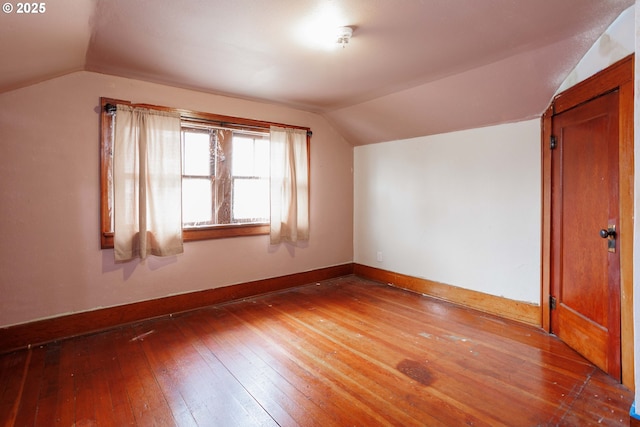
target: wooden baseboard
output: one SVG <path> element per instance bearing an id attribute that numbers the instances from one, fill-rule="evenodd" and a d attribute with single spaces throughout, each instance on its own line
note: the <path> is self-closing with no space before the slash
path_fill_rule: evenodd
<path id="1" fill-rule="evenodd" d="M 337 266 L 207 290 L 178 295 L 74 314 L 17 325 L 0 329 L 0 354 L 14 350 L 58 340 L 101 331 L 131 323 L 188 311 L 212 305 L 255 296 L 319 281 L 354 274 L 368 279 L 393 285 L 478 310 L 532 325 L 540 326 L 540 306 L 506 299 L 461 288 L 362 265 L 349 263 Z"/>
<path id="2" fill-rule="evenodd" d="M 477 310 L 520 322 L 535 326 L 541 326 L 541 308 L 537 305 L 508 299 L 432 281 L 383 270 L 359 264 L 354 264 L 354 274 L 374 281 L 391 284 L 398 287 L 413 291 Z"/>
<path id="3" fill-rule="evenodd" d="M 255 296 L 315 282 L 353 274 L 353 264 L 349 263 L 341 265 L 235 285 L 178 295 L 113 307 L 79 313 L 12 326 L 0 329 L 0 354 L 57 340 L 101 331 L 135 322 L 193 310 L 212 305 Z"/>

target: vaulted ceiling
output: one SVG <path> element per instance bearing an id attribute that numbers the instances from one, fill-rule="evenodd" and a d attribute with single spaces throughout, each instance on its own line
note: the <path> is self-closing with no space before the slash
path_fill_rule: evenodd
<path id="1" fill-rule="evenodd" d="M 413 137 L 538 117 L 568 73 L 614 19 L 635 2 L 629 0 L 182 0 L 55 0 L 46 2 L 44 14 L 3 13 L 0 19 L 0 90 L 4 92 L 81 69 L 243 98 L 278 103 L 322 114 L 354 145 Z M 350 26 L 354 29 L 353 39 L 343 48 L 331 42 L 331 49 L 309 38 L 310 32 L 321 24 L 329 27 Z"/>

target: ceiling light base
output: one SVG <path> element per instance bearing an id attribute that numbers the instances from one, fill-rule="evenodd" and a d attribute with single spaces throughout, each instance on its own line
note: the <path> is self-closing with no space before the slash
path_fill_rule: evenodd
<path id="1" fill-rule="evenodd" d="M 336 43 L 341 44 L 344 49 L 345 45 L 349 43 L 349 41 L 353 34 L 353 29 L 350 27 L 339 27 L 337 30 L 337 38 Z"/>

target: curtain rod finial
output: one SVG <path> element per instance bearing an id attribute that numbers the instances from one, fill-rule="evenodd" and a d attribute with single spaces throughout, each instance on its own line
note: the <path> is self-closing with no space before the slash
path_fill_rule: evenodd
<path id="1" fill-rule="evenodd" d="M 108 103 L 104 105 L 105 112 L 111 114 L 115 113 L 117 109 L 116 105 L 109 103 Z"/>

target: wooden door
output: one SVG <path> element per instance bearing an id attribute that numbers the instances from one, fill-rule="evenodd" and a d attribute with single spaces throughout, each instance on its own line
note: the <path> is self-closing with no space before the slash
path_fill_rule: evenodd
<path id="1" fill-rule="evenodd" d="M 551 332 L 617 380 L 621 379 L 620 309 L 620 271 L 618 163 L 618 121 L 619 95 L 617 90 L 552 117 L 552 132 L 556 145 L 552 155 L 551 279 Z"/>

